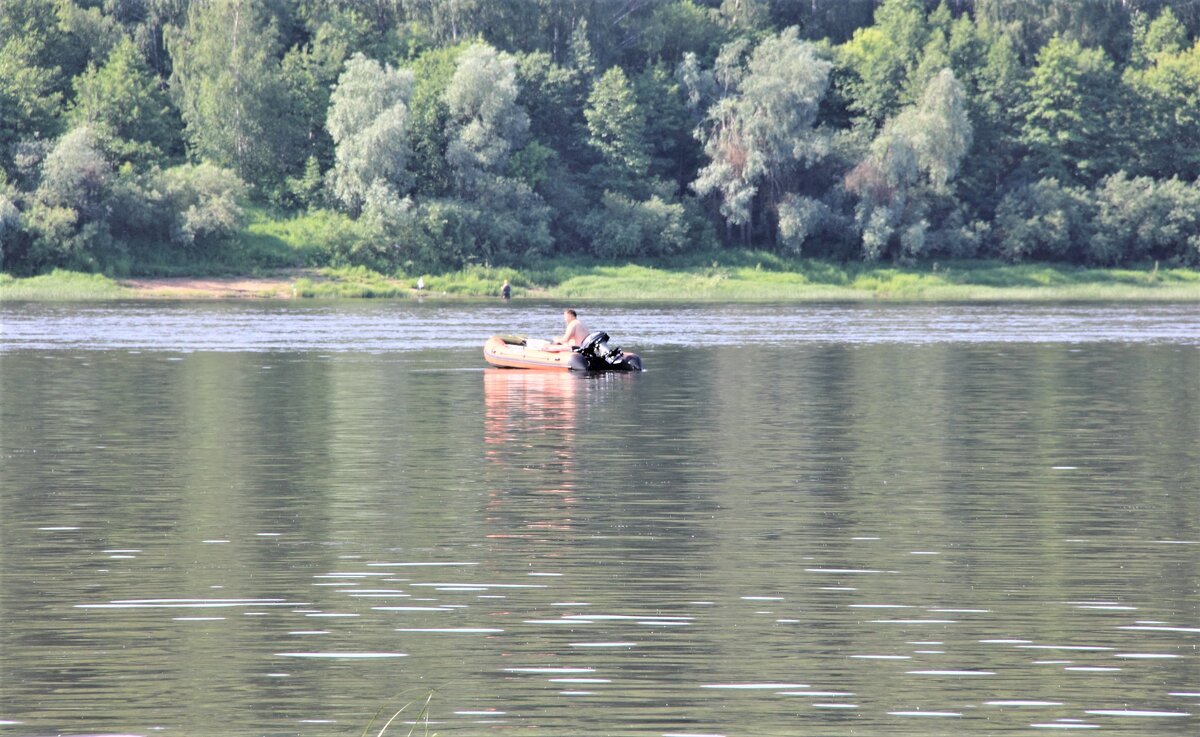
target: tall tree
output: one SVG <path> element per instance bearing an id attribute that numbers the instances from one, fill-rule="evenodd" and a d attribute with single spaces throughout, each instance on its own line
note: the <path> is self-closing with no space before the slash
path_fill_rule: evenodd
<path id="1" fill-rule="evenodd" d="M 10 147 L 23 139 L 33 137 L 50 138 L 56 132 L 63 96 L 55 89 L 57 69 L 37 66 L 34 45 L 26 38 L 13 37 L 3 41 L 0 47 L 0 131 L 0 152 L 7 152 Z M 0 153 L 0 169 L 11 165 L 7 153 Z"/>
<path id="2" fill-rule="evenodd" d="M 604 177 L 611 189 L 626 190 L 633 182 L 646 177 L 649 161 L 646 150 L 645 135 L 646 122 L 637 100 L 632 86 L 621 67 L 611 67 L 594 85 L 588 99 L 588 106 L 584 111 L 590 135 L 587 142 L 601 154 L 604 161 Z"/>
<path id="3" fill-rule="evenodd" d="M 449 108 L 444 95 L 454 76 L 458 57 L 466 48 L 461 45 L 452 47 L 430 50 L 420 55 L 411 66 L 415 78 L 412 96 L 409 102 L 413 153 L 411 168 L 415 176 L 417 194 L 421 196 L 444 196 L 451 191 L 453 178 L 446 156 L 449 139 Z"/>
<path id="4" fill-rule="evenodd" d="M 279 182 L 296 132 L 287 130 L 288 119 L 277 114 L 284 105 L 285 90 L 279 73 L 277 32 L 261 0 L 215 0 L 190 5 L 186 26 L 170 31 L 168 45 L 173 63 L 171 85 L 185 124 L 188 143 L 196 156 L 233 169 L 239 176 L 264 188 Z"/>
<path id="5" fill-rule="evenodd" d="M 172 62 L 166 43 L 169 29 L 183 27 L 186 23 L 191 0 L 117 0 L 116 16 L 129 28 L 129 33 L 159 77 L 165 79 L 170 78 Z"/>
<path id="6" fill-rule="evenodd" d="M 519 90 L 518 104 L 527 110 L 530 118 L 530 135 L 537 141 L 573 158 L 586 156 L 582 150 L 586 123 L 583 112 L 590 81 L 576 68 L 555 63 L 550 54 L 542 51 L 518 55 L 517 69 Z"/>
<path id="7" fill-rule="evenodd" d="M 440 45 L 453 45 L 477 35 L 482 29 L 482 21 L 487 9 L 485 3 L 480 0 L 401 0 L 407 17 L 428 28 Z"/>
<path id="8" fill-rule="evenodd" d="M 132 40 L 125 38 L 115 47 L 102 67 L 91 66 L 75 79 L 75 103 L 68 117 L 74 125 L 88 124 L 94 130 L 101 145 L 120 161 L 154 162 L 163 156 L 179 153 L 179 119 Z"/>
<path id="9" fill-rule="evenodd" d="M 384 33 L 362 13 L 363 9 L 356 4 L 350 7 L 327 7 L 318 12 L 316 8 L 302 6 L 298 12 L 308 20 L 309 34 L 305 41 L 290 48 L 281 60 L 280 69 L 287 107 L 279 112 L 286 120 L 285 127 L 294 133 L 295 144 L 285 165 L 291 173 L 299 174 L 299 163 L 303 160 L 306 173 L 310 168 L 308 162 L 314 159 L 318 168 L 328 169 L 333 164 L 333 144 L 326 127 L 330 96 L 346 61 L 356 50 L 370 58 L 389 58 L 392 54 L 390 41 L 395 38 Z"/>
<path id="10" fill-rule="evenodd" d="M 921 256 L 925 246 L 925 232 L 930 225 L 924 216 L 928 206 L 920 189 L 927 188 L 932 195 L 945 194 L 971 144 L 972 134 L 964 90 L 950 69 L 945 69 L 930 81 L 920 102 L 903 110 L 887 124 L 871 145 L 868 156 L 847 176 L 847 187 L 862 198 L 855 214 L 863 233 L 864 257 L 874 261 L 886 254 L 896 231 L 900 230 L 900 256 Z"/>
<path id="11" fill-rule="evenodd" d="M 837 58 L 840 93 L 848 102 L 850 110 L 857 115 L 860 124 L 875 128 L 897 112 L 903 103 L 912 101 L 903 98 L 906 80 L 914 76 L 928 41 L 929 30 L 922 0 L 886 0 L 876 11 L 874 25 L 856 31 L 850 41 L 838 48 Z"/>
<path id="12" fill-rule="evenodd" d="M 85 4 L 70 0 L 57 0 L 58 28 L 68 40 L 69 53 L 59 60 L 66 74 L 74 76 L 81 72 L 90 63 L 107 58 L 115 46 L 126 37 L 124 29 L 110 13 L 102 12 L 101 7 L 80 7 Z"/>
<path id="13" fill-rule="evenodd" d="M 1018 52 L 1027 64 L 1032 64 L 1039 51 L 1056 36 L 1079 43 L 1083 47 L 1102 48 L 1113 58 L 1123 59 L 1128 54 L 1131 37 L 1130 10 L 1134 3 L 1130 0 L 1040 0 L 1034 3 L 1027 0 L 975 0 L 975 12 L 982 26 L 1010 35 Z"/>
<path id="14" fill-rule="evenodd" d="M 723 24 L 744 34 L 749 35 L 768 27 L 770 21 L 769 4 L 766 0 L 722 0 L 717 9 L 717 16 Z"/>
<path id="15" fill-rule="evenodd" d="M 703 151 L 693 132 L 695 124 L 687 108 L 683 86 L 661 63 L 646 68 L 634 81 L 638 106 L 643 110 L 646 122 L 645 139 L 650 157 L 650 176 L 664 177 L 671 181 L 678 192 L 684 192 L 698 167 Z"/>
<path id="16" fill-rule="evenodd" d="M 1124 72 L 1124 82 L 1136 99 L 1132 123 L 1139 133 L 1136 154 L 1142 172 L 1161 179 L 1177 174 L 1188 180 L 1200 177 L 1200 154 L 1192 143 L 1200 133 L 1200 42 L 1189 49 L 1188 30 L 1168 5 L 1152 21 L 1146 11 L 1135 14 L 1133 51 L 1130 64 Z"/>
<path id="17" fill-rule="evenodd" d="M 742 45 L 734 42 L 723 49 L 713 74 L 722 96 L 709 108 L 702 134 L 709 163 L 700 170 L 692 188 L 701 196 L 716 193 L 721 197 L 720 210 L 730 224 L 744 226 L 743 237 L 749 239 L 755 197 L 766 183 L 766 202 L 773 205 L 785 191 L 788 176 L 794 174 L 796 167 L 817 159 L 824 151 L 824 139 L 814 128 L 819 105 L 825 93 L 832 64 L 818 57 L 815 46 L 799 39 L 797 29 L 792 28 L 763 40 L 753 51 L 744 67 L 739 61 Z"/>
<path id="18" fill-rule="evenodd" d="M 931 80 L 944 69 L 951 66 L 950 39 L 954 29 L 953 17 L 946 2 L 943 0 L 927 19 L 928 34 L 918 62 L 911 70 L 904 83 L 901 100 L 906 104 L 918 101 Z"/>
<path id="19" fill-rule="evenodd" d="M 0 166 L 12 170 L 8 152 L 11 146 L 26 138 L 52 139 L 57 135 L 64 96 L 69 90 L 70 74 L 63 69 L 64 60 L 76 58 L 65 34 L 59 29 L 56 6 L 46 0 L 5 0 L 0 6 Z"/>
<path id="20" fill-rule="evenodd" d="M 693 52 L 709 63 L 714 58 L 721 44 L 728 41 L 731 33 L 710 11 L 693 0 L 670 0 L 656 5 L 649 16 L 641 25 L 641 33 L 637 36 L 635 47 L 642 58 L 674 65 L 679 63 L 685 53 Z"/>
<path id="21" fill-rule="evenodd" d="M 0 5 L 0 47 L 14 41 L 21 41 L 21 54 L 25 64 L 46 70 L 52 74 L 52 91 L 63 94 L 69 93 L 71 78 L 85 67 L 87 60 L 87 50 L 62 22 L 62 15 L 78 9 L 70 2 L 62 0 L 5 0 Z"/>
<path id="22" fill-rule="evenodd" d="M 928 83 L 921 102 L 904 110 L 888 123 L 872 144 L 867 161 L 878 169 L 883 182 L 892 188 L 912 186 L 923 175 L 935 190 L 944 190 L 955 175 L 972 139 L 972 129 L 967 112 L 964 90 L 950 69 L 945 69 Z"/>
<path id="23" fill-rule="evenodd" d="M 1059 178 L 1063 182 L 1091 183 L 1115 169 L 1121 155 L 1120 128 L 1114 124 L 1116 115 L 1120 113 L 1117 76 L 1112 62 L 1101 49 L 1085 49 L 1078 42 L 1055 36 L 1040 51 L 1028 87 L 1029 93 L 1022 138 L 1029 151 L 1027 165 L 1034 171 Z"/>
<path id="24" fill-rule="evenodd" d="M 353 213 L 360 209 L 372 187 L 384 186 L 401 195 L 408 189 L 411 178 L 406 166 L 411 156 L 409 136 L 409 117 L 407 105 L 413 86 L 413 74 L 406 70 L 395 70 L 357 54 L 347 61 L 331 98 L 327 126 L 335 144 L 336 163 L 330 174 L 332 193 Z"/>
<path id="25" fill-rule="evenodd" d="M 1144 172 L 1163 179 L 1176 175 L 1188 180 L 1200 178 L 1200 150 L 1195 143 L 1200 140 L 1200 39 L 1190 49 L 1174 51 L 1175 43 L 1164 45 L 1163 50 L 1150 54 L 1151 63 L 1143 68 L 1129 68 L 1125 75 L 1126 86 L 1133 91 L 1137 104 L 1134 115 L 1134 122 L 1138 131 L 1136 153 Z"/>
<path id="26" fill-rule="evenodd" d="M 776 27 L 788 27 L 794 25 L 800 27 L 803 37 L 813 40 L 828 39 L 834 43 L 842 43 L 848 40 L 857 29 L 870 25 L 879 0 L 805 0 L 800 2 L 793 0 L 772 0 L 770 9 L 772 21 Z"/>
<path id="27" fill-rule="evenodd" d="M 967 91 L 969 113 L 973 124 L 973 143 L 962 166 L 963 173 L 957 189 L 965 204 L 984 220 L 992 219 L 998 200 L 996 193 L 1002 190 L 1006 181 L 1017 167 L 1023 154 L 1019 138 L 1023 120 L 1020 113 L 1027 98 L 1026 71 L 1022 66 L 1009 36 L 977 25 L 969 16 L 964 15 L 955 21 L 950 39 L 951 67 Z"/>
<path id="28" fill-rule="evenodd" d="M 1151 21 L 1144 12 L 1136 14 L 1133 20 L 1133 45 L 1130 62 L 1134 68 L 1143 68 L 1153 62 L 1154 57 L 1160 54 L 1178 53 L 1187 46 L 1187 30 L 1175 15 L 1171 8 L 1167 7 Z"/>
<path id="29" fill-rule="evenodd" d="M 476 44 L 467 49 L 458 59 L 456 69 L 444 95 L 449 115 L 447 123 L 448 144 L 445 156 L 460 180 L 468 180 L 477 172 L 501 170 L 512 152 L 523 144 L 529 128 L 529 116 L 517 103 L 518 92 L 515 60 L 509 55 L 500 53 L 485 44 Z"/>

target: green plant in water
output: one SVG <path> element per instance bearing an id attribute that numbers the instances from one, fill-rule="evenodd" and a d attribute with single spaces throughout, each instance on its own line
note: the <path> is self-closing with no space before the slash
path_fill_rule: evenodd
<path id="1" fill-rule="evenodd" d="M 431 690 L 421 703 L 418 699 L 407 702 L 391 715 L 375 735 L 375 737 L 383 737 L 391 725 L 405 712 L 415 705 L 420 702 L 422 706 L 415 716 L 406 737 L 413 737 L 419 727 L 423 727 L 423 737 L 437 737 L 437 733 L 429 734 L 429 706 L 435 692 Z M 387 707 L 385 703 L 375 714 L 365 727 L 362 737 L 368 737 L 372 730 L 373 726 L 385 712 Z M 402 692 L 399 696 L 406 692 Z"/>

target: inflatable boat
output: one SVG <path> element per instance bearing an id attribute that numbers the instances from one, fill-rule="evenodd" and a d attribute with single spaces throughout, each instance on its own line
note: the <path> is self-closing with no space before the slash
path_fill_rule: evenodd
<path id="1" fill-rule="evenodd" d="M 595 332 L 588 335 L 581 346 L 568 349 L 558 346 L 559 350 L 549 350 L 552 346 L 548 341 L 512 336 L 491 336 L 484 345 L 484 358 L 491 365 L 501 367 L 546 370 L 605 371 L 642 371 L 642 363 L 640 357 L 632 353 L 625 353 L 618 347 L 608 344 L 609 336 L 603 332 Z"/>

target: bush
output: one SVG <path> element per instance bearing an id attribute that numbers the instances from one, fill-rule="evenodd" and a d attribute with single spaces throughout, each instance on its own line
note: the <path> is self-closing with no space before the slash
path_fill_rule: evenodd
<path id="1" fill-rule="evenodd" d="M 64 135 L 42 162 L 41 180 L 35 195 L 37 200 L 49 207 L 59 207 L 75 209 L 85 220 L 92 220 L 104 216 L 104 203 L 112 175 L 112 167 L 100 150 L 95 135 L 89 126 L 83 126 L 75 129 Z"/>
<path id="2" fill-rule="evenodd" d="M 550 211 L 541 197 L 525 182 L 507 177 L 481 174 L 476 177 L 470 192 L 475 207 L 474 242 L 468 253 L 468 259 L 486 263 L 524 261 L 543 255 L 549 250 L 551 239 L 549 231 Z"/>
<path id="3" fill-rule="evenodd" d="M 861 229 L 862 259 L 868 263 L 878 261 L 888 252 L 889 244 L 899 223 L 900 213 L 896 208 L 888 205 L 872 206 L 868 201 L 863 201 L 856 208 L 856 220 Z"/>
<path id="4" fill-rule="evenodd" d="M 240 202 L 246 195 L 246 185 L 230 170 L 206 162 L 197 165 L 185 164 L 161 171 L 154 179 L 152 185 L 161 196 L 170 222 L 170 241 L 183 246 L 203 250 L 232 236 L 242 227 L 244 214 Z"/>
<path id="5" fill-rule="evenodd" d="M 1009 260 L 1038 259 L 1083 261 L 1104 265 L 1114 265 L 1152 259 L 1188 264 L 1200 263 L 1200 182 L 1189 184 L 1178 179 L 1156 180 L 1146 177 L 1128 177 L 1123 171 L 1103 179 L 1092 189 L 1064 186 L 1052 178 L 1009 192 L 998 207 L 995 229 L 996 244 L 1000 255 Z"/>
<path id="6" fill-rule="evenodd" d="M 549 208 L 526 184 L 512 179 L 481 173 L 475 179 L 472 199 L 449 198 L 431 199 L 416 204 L 408 197 L 400 198 L 392 188 L 382 184 L 372 188 L 366 198 L 361 220 L 379 237 L 379 250 L 374 254 L 377 264 L 406 268 L 459 268 L 468 263 L 495 263 L 524 261 L 544 254 L 550 248 Z"/>
<path id="7" fill-rule="evenodd" d="M 162 193 L 155 187 L 154 176 L 136 173 L 130 164 L 125 164 L 113 181 L 106 206 L 109 213 L 110 226 L 115 238 L 125 241 L 144 242 L 159 249 L 164 241 L 169 241 L 171 213 Z"/>
<path id="8" fill-rule="evenodd" d="M 1013 263 L 1029 258 L 1052 260 L 1078 260 L 1090 239 L 1094 220 L 1094 204 L 1088 191 L 1080 187 L 1065 186 L 1052 178 L 1045 178 L 1032 185 L 1020 187 L 1006 195 L 998 207 L 996 219 L 996 236 L 999 255 Z"/>
<path id="9" fill-rule="evenodd" d="M 805 241 L 818 232 L 827 220 L 829 208 L 820 200 L 788 193 L 779 204 L 778 223 L 780 243 L 786 252 L 792 255 L 798 255 L 802 253 Z"/>
<path id="10" fill-rule="evenodd" d="M 68 207 L 61 207 L 35 203 L 22 216 L 27 236 L 27 248 L 22 258 L 29 273 L 36 273 L 52 267 L 61 267 L 72 270 L 95 271 L 102 267 L 95 254 L 108 250 L 113 244 L 105 222 L 82 221 L 77 211 Z"/>
<path id="11" fill-rule="evenodd" d="M 423 264 L 433 262 L 433 244 L 410 197 L 401 198 L 393 188 L 378 181 L 367 193 L 362 214 L 358 222 L 371 237 L 352 253 L 345 254 L 348 265 L 366 265 L 379 270 L 390 270 L 400 265 Z"/>
<path id="12" fill-rule="evenodd" d="M 108 221 L 111 211 L 109 203 L 113 176 L 112 167 L 97 146 L 95 137 L 90 127 L 82 126 L 62 136 L 40 161 L 40 178 L 36 190 L 23 196 L 13 190 L 5 198 L 8 202 L 7 228 L 15 231 L 6 237 L 5 258 L 7 267 L 26 273 L 35 273 L 53 267 L 89 270 L 96 270 L 114 257 L 114 243 Z M 24 211 L 14 215 L 18 203 L 23 203 Z"/>
<path id="13" fill-rule="evenodd" d="M 918 258 L 925 255 L 927 247 L 929 224 L 924 218 L 907 225 L 900 233 L 900 244 L 902 257 L 906 260 Z"/>
<path id="14" fill-rule="evenodd" d="M 329 263 L 335 266 L 371 266 L 375 258 L 377 240 L 372 231 L 363 224 L 339 213 L 328 211 L 315 211 L 306 220 L 309 225 L 306 238 L 318 262 Z"/>
<path id="15" fill-rule="evenodd" d="M 1145 177 L 1128 178 L 1123 171 L 1102 180 L 1095 190 L 1096 206 L 1095 236 L 1088 242 L 1087 255 L 1090 261 L 1102 264 L 1114 264 L 1150 258 L 1195 263 L 1200 255 L 1200 182 L 1189 184 L 1174 178 L 1165 182 Z"/>
<path id="16" fill-rule="evenodd" d="M 965 223 L 959 213 L 955 213 L 939 228 L 928 233 L 929 247 L 927 252 L 957 259 L 974 259 L 984 250 L 992 228 L 989 223 L 977 220 Z"/>
<path id="17" fill-rule="evenodd" d="M 0 181 L 0 268 L 4 267 L 6 257 L 21 232 L 21 215 L 16 205 L 4 190 L 2 181 Z"/>
<path id="18" fill-rule="evenodd" d="M 590 241 L 592 253 L 601 258 L 625 258 L 639 256 L 653 257 L 679 253 L 685 250 L 692 239 L 692 224 L 682 203 L 665 201 L 656 195 L 644 201 L 634 200 L 622 194 L 606 191 L 602 199 L 602 207 L 585 216 L 583 228 Z"/>

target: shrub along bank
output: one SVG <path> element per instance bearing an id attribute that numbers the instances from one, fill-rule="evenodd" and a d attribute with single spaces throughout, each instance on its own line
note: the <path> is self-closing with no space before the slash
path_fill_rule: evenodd
<path id="1" fill-rule="evenodd" d="M 665 260 L 617 265 L 580 258 L 547 259 L 525 268 L 474 266 L 438 273 L 396 270 L 387 273 L 361 267 L 260 270 L 251 287 L 225 288 L 245 282 L 239 278 L 125 280 L 61 271 L 26 279 L 0 276 L 0 300 L 82 300 L 86 299 L 231 297 L 497 299 L 504 280 L 511 282 L 513 299 L 606 302 L 662 301 L 681 302 L 912 301 L 1200 301 L 1200 271 L 1147 264 L 1142 268 L 1086 268 L 1058 264 L 1009 264 L 993 261 L 926 262 L 904 266 L 884 266 L 813 259 L 786 259 L 762 251 L 723 250 Z"/>

